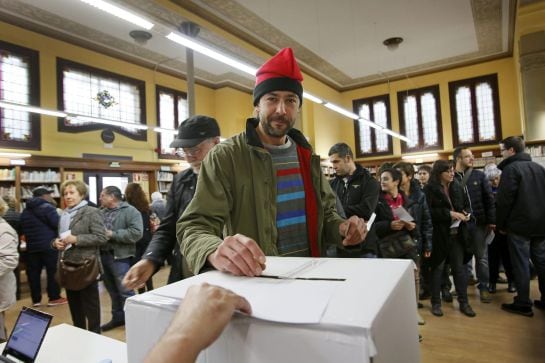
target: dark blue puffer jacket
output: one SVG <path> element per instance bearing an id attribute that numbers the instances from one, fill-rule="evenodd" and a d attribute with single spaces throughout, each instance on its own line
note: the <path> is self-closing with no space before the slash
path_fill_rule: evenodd
<path id="1" fill-rule="evenodd" d="M 39 197 L 35 197 L 27 201 L 26 206 L 21 215 L 21 232 L 25 235 L 27 244 L 27 251 L 30 253 L 44 251 L 52 248 L 51 243 L 58 235 L 58 230 L 59 216 L 55 207 L 45 200 Z"/>
<path id="2" fill-rule="evenodd" d="M 466 191 L 469 195 L 470 205 L 472 215 L 477 225 L 491 224 L 495 224 L 496 213 L 494 197 L 492 193 L 490 184 L 485 175 L 482 171 L 474 169 L 471 173 L 466 185 Z M 456 172 L 455 177 L 461 185 L 465 173 Z"/>

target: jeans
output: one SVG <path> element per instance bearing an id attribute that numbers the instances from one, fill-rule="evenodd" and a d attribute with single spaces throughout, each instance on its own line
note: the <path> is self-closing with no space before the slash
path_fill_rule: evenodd
<path id="1" fill-rule="evenodd" d="M 508 233 L 508 244 L 513 268 L 514 280 L 517 291 L 517 295 L 514 299 L 514 304 L 526 307 L 531 307 L 532 303 L 530 296 L 530 276 L 529 259 L 531 258 L 537 273 L 539 288 L 541 295 L 541 300 L 545 301 L 545 237 L 535 238 L 530 238 L 510 233 Z"/>
<path id="2" fill-rule="evenodd" d="M 502 262 L 508 282 L 514 282 L 514 278 L 512 265 L 509 250 L 507 239 L 507 235 L 496 232 L 495 238 L 492 243 L 488 246 L 489 258 L 490 284 L 496 284 L 498 280 L 499 274 L 500 265 L 500 261 Z"/>
<path id="3" fill-rule="evenodd" d="M 37 303 L 41 302 L 42 295 L 41 286 L 41 273 L 43 268 L 45 267 L 47 276 L 47 292 L 49 300 L 56 300 L 60 298 L 60 287 L 55 278 L 55 274 L 57 269 L 58 255 L 58 251 L 51 249 L 43 251 L 26 253 L 27 265 L 27 272 L 31 293 L 32 302 Z"/>
<path id="4" fill-rule="evenodd" d="M 131 257 L 120 259 L 114 259 L 113 252 L 103 252 L 101 254 L 101 261 L 104 269 L 103 282 L 110 296 L 112 304 L 112 321 L 117 322 L 125 322 L 124 311 L 124 305 L 127 298 L 134 295 L 134 291 L 126 289 L 122 283 L 123 278 L 130 268 L 131 261 Z"/>
<path id="5" fill-rule="evenodd" d="M 457 299 L 460 304 L 468 303 L 467 288 L 467 273 L 466 268 L 463 263 L 464 255 L 464 247 L 458 239 L 458 236 L 449 236 L 449 241 L 448 260 L 450 263 L 453 275 L 454 283 L 457 294 Z M 431 277 L 431 301 L 432 305 L 441 304 L 441 299 L 440 294 L 443 277 L 445 260 L 436 266 L 432 268 Z"/>
<path id="6" fill-rule="evenodd" d="M 485 240 L 487 229 L 487 225 L 478 225 L 474 223 L 468 223 L 468 230 L 475 258 L 476 277 L 479 283 L 478 288 L 482 291 L 488 289 L 489 281 L 488 249 L 488 246 Z"/>

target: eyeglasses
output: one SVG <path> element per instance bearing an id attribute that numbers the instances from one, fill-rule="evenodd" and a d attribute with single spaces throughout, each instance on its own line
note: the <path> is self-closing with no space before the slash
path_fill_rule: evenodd
<path id="1" fill-rule="evenodd" d="M 207 139 L 195 146 L 190 148 L 177 148 L 175 152 L 178 156 L 182 157 L 189 156 L 197 156 L 202 150 L 203 145 L 210 139 Z"/>

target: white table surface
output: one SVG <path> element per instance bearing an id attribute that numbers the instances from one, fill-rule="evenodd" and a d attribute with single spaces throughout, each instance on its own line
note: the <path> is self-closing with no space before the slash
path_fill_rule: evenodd
<path id="1" fill-rule="evenodd" d="M 127 363 L 127 349 L 125 343 L 105 336 L 100 335 L 66 324 L 60 324 L 49 328 L 36 360 L 36 363 Z M 4 349 L 5 343 L 0 345 L 0 351 Z"/>

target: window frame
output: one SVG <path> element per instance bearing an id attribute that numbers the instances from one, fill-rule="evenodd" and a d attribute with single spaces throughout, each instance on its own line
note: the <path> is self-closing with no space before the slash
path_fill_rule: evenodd
<path id="1" fill-rule="evenodd" d="M 160 93 L 168 93 L 174 96 L 176 101 L 180 98 L 187 100 L 187 93 L 182 91 L 158 85 L 156 85 L 156 108 L 157 126 L 161 128 L 160 101 Z M 161 153 L 162 148 L 161 141 L 161 135 L 159 132 L 157 135 L 157 142 L 158 158 L 163 159 L 172 159 L 179 160 L 184 159 L 176 154 L 165 154 Z M 174 118 L 175 130 L 179 127 L 180 123 L 186 119 L 180 120 L 178 112 L 177 102 L 175 102 L 174 113 Z"/>
<path id="2" fill-rule="evenodd" d="M 497 145 L 502 140 L 501 117 L 499 101 L 498 75 L 495 73 L 476 77 L 449 82 L 449 102 L 451 117 L 451 123 L 454 147 L 461 146 Z M 486 141 L 479 141 L 478 107 L 477 109 L 475 86 L 479 83 L 488 83 L 492 90 L 493 111 L 495 116 L 494 120 L 494 124 L 496 132 L 495 139 Z M 469 87 L 470 91 L 471 103 L 473 134 L 476 141 L 472 142 L 460 142 L 458 132 L 458 117 L 456 105 L 456 89 L 464 86 Z"/>
<path id="3" fill-rule="evenodd" d="M 406 135 L 405 113 L 404 111 L 403 102 L 406 96 L 413 96 L 417 97 L 417 113 L 418 135 L 419 139 L 416 147 L 409 148 L 406 142 L 401 142 L 401 147 L 402 153 L 422 152 L 424 151 L 439 150 L 443 150 L 443 136 L 442 121 L 441 108 L 440 89 L 438 84 L 429 86 L 397 92 L 400 133 Z M 424 132 L 421 108 L 421 96 L 429 92 L 435 96 L 436 103 L 435 103 L 437 119 L 437 141 L 438 145 L 434 146 L 424 146 Z"/>
<path id="4" fill-rule="evenodd" d="M 374 128 L 370 127 L 371 149 L 372 151 L 368 153 L 361 153 L 359 120 L 354 120 L 354 128 L 356 152 L 356 158 L 371 157 L 376 156 L 393 155 L 393 145 L 392 136 L 387 134 L 386 135 L 388 139 L 388 150 L 377 152 L 376 143 L 376 136 L 378 131 Z M 378 101 L 382 101 L 385 103 L 387 110 L 387 128 L 392 129 L 391 111 L 389 94 L 380 95 L 353 100 L 353 112 L 359 116 L 359 109 L 361 106 L 366 104 L 371 106 Z M 373 107 L 369 107 L 372 114 L 373 112 Z"/>
<path id="5" fill-rule="evenodd" d="M 65 69 L 72 69 L 85 72 L 88 72 L 101 77 L 114 79 L 132 84 L 138 88 L 140 105 L 140 124 L 147 125 L 146 110 L 145 81 L 118 74 L 65 59 L 57 57 L 57 99 L 59 110 L 64 110 L 64 93 L 63 74 Z M 58 118 L 58 132 L 77 133 L 110 129 L 133 140 L 140 141 L 147 141 L 147 130 L 137 130 L 131 132 L 119 126 L 108 125 L 96 123 L 80 125 L 67 125 L 64 118 Z"/>
<path id="6" fill-rule="evenodd" d="M 10 43 L 0 40 L 0 51 L 5 50 L 14 54 L 15 55 L 27 58 L 29 66 L 29 105 L 37 107 L 40 107 L 40 80 L 39 57 L 39 52 L 35 50 Z M 31 150 L 41 150 L 41 115 L 37 113 L 29 112 L 30 125 L 33 136 L 30 141 L 4 140 L 0 140 L 0 148 Z M 0 124 L 2 121 L 3 109 L 0 109 Z"/>

